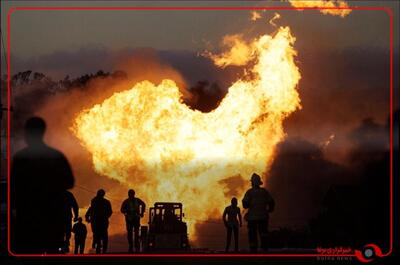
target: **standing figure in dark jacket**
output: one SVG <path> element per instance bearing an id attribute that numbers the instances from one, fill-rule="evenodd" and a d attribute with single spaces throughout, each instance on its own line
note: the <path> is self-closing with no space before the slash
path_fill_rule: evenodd
<path id="1" fill-rule="evenodd" d="M 258 248 L 258 235 L 261 240 L 261 247 L 264 251 L 268 251 L 267 241 L 268 231 L 269 217 L 269 213 L 273 211 L 275 206 L 275 202 L 269 192 L 264 188 L 259 186 L 263 184 L 259 175 L 255 173 L 252 174 L 251 181 L 252 187 L 246 192 L 244 197 L 242 201 L 243 208 L 248 209 L 248 211 L 245 216 L 248 226 L 248 236 L 249 244 L 251 252 L 257 252 Z"/>
<path id="2" fill-rule="evenodd" d="M 83 224 L 82 219 L 80 216 L 77 220 L 77 223 L 75 223 L 72 229 L 72 231 L 74 234 L 75 241 L 75 245 L 74 254 L 84 254 L 86 235 L 87 237 L 87 229 L 85 224 Z"/>
<path id="3" fill-rule="evenodd" d="M 71 235 L 72 225 L 72 221 L 76 222 L 78 218 L 79 214 L 79 207 L 76 200 L 74 196 L 71 192 L 67 191 L 65 193 L 65 246 L 65 252 L 69 252 L 70 241 Z"/>
<path id="4" fill-rule="evenodd" d="M 12 162 L 10 183 L 11 185 L 11 208 L 14 214 L 15 219 L 11 222 L 12 240 L 12 249 L 20 254 L 41 253 L 59 253 L 63 248 L 64 244 L 65 222 L 64 214 L 65 205 L 64 194 L 67 189 L 71 189 L 74 184 L 74 177 L 70 166 L 65 156 L 59 151 L 47 145 L 43 139 L 46 127 L 45 121 L 38 117 L 32 117 L 26 121 L 24 130 L 25 134 L 25 141 L 27 146 L 15 154 Z"/>
<path id="5" fill-rule="evenodd" d="M 108 245 L 108 233 L 109 219 L 112 214 L 112 209 L 110 201 L 104 198 L 106 192 L 102 189 L 97 191 L 97 195 L 92 199 L 91 204 L 85 216 L 86 217 L 86 221 L 91 223 L 92 230 L 93 234 L 93 242 L 96 249 L 96 254 L 102 253 L 106 253 Z"/>
<path id="6" fill-rule="evenodd" d="M 138 252 L 140 251 L 139 233 L 140 225 L 140 218 L 143 217 L 145 210 L 145 203 L 140 199 L 135 197 L 135 192 L 132 188 L 128 192 L 128 198 L 122 203 L 121 207 L 121 211 L 125 216 L 127 235 L 129 245 L 128 252 L 133 252 L 133 230 L 135 236 L 134 241 L 135 239 L 135 251 Z"/>

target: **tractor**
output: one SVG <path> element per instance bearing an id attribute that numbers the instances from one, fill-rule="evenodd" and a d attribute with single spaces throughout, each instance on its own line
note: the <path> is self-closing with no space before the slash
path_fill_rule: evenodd
<path id="1" fill-rule="evenodd" d="M 186 224 L 183 220 L 184 214 L 182 208 L 182 203 L 170 202 L 156 202 L 149 210 L 149 219 L 148 226 L 142 226 L 141 231 L 142 251 L 173 251 L 175 252 L 186 251 L 190 249 Z"/>

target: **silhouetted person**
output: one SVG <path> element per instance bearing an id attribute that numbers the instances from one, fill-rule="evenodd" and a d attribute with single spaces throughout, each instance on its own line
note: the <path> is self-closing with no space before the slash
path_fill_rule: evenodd
<path id="1" fill-rule="evenodd" d="M 64 192 L 68 189 L 72 188 L 74 184 L 74 179 L 70 165 L 64 155 L 59 151 L 48 146 L 43 140 L 46 127 L 45 121 L 38 117 L 32 117 L 26 121 L 24 130 L 26 147 L 19 151 L 14 156 L 11 171 L 11 179 L 12 197 L 11 202 L 15 215 L 15 222 L 12 222 L 12 230 L 15 234 L 16 238 L 12 239 L 14 246 L 18 253 L 58 253 L 63 248 L 65 228 L 64 207 Z"/>
<path id="2" fill-rule="evenodd" d="M 259 186 L 263 184 L 259 175 L 253 173 L 251 180 L 252 188 L 247 191 L 242 201 L 243 208 L 248 209 L 248 211 L 245 216 L 245 219 L 248 223 L 248 232 L 249 244 L 251 252 L 257 252 L 258 246 L 258 235 L 260 236 L 261 242 L 261 247 L 264 251 L 268 251 L 267 240 L 269 217 L 269 213 L 273 211 L 275 206 L 275 203 L 272 197 L 268 191 Z"/>
<path id="3" fill-rule="evenodd" d="M 140 199 L 135 197 L 135 192 L 132 188 L 128 192 L 128 198 L 122 203 L 121 207 L 121 211 L 125 216 L 127 235 L 129 246 L 128 251 L 133 253 L 133 234 L 134 232 L 135 251 L 138 252 L 140 251 L 139 233 L 140 225 L 140 218 L 143 217 L 145 210 L 145 203 Z"/>
<path id="4" fill-rule="evenodd" d="M 87 221 L 91 223 L 92 230 L 93 234 L 93 242 L 96 249 L 97 254 L 101 253 L 106 253 L 108 245 L 108 233 L 109 219 L 112 214 L 112 209 L 110 201 L 104 198 L 106 192 L 102 189 L 97 191 L 97 195 L 92 199 L 91 204 L 85 216 Z"/>
<path id="5" fill-rule="evenodd" d="M 75 223 L 76 222 L 79 215 L 79 207 L 76 200 L 74 196 L 71 192 L 67 191 L 65 191 L 65 248 L 66 252 L 69 252 L 70 241 L 71 235 L 73 216 L 74 218 Z"/>
<path id="6" fill-rule="evenodd" d="M 226 247 L 225 251 L 228 252 L 230 247 L 232 232 L 234 233 L 235 247 L 235 252 L 239 252 L 238 243 L 238 239 L 239 229 L 242 225 L 242 219 L 240 211 L 240 208 L 237 206 L 238 204 L 237 198 L 233 197 L 231 201 L 231 205 L 226 207 L 223 213 L 223 221 L 225 226 L 227 230 L 227 236 Z"/>
<path id="7" fill-rule="evenodd" d="M 79 217 L 74 225 L 72 229 L 73 234 L 74 232 L 75 245 L 74 254 L 84 254 L 86 235 L 87 237 L 87 229 L 85 224 L 83 224 L 82 219 L 83 218 Z"/>

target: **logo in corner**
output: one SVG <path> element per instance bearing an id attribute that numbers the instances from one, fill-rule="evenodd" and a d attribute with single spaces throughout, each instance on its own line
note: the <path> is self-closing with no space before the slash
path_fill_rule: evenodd
<path id="1" fill-rule="evenodd" d="M 370 262 L 376 258 L 374 257 L 382 257 L 382 251 L 377 245 L 373 244 L 368 244 L 363 247 L 362 250 L 357 250 L 355 251 L 355 255 L 360 261 L 365 263 Z"/>

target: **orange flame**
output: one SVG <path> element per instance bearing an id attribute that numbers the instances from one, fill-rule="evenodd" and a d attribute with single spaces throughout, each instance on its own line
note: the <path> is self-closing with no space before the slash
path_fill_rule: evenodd
<path id="1" fill-rule="evenodd" d="M 196 220 L 204 220 L 210 218 L 219 218 L 222 210 L 230 200 L 228 188 L 224 180 L 236 175 L 247 183 L 251 174 L 255 172 L 265 176 L 272 161 L 276 144 L 284 138 L 282 122 L 291 113 L 300 107 L 300 100 L 296 87 L 300 78 L 300 73 L 294 61 L 296 52 L 292 46 L 295 40 L 288 27 L 281 27 L 274 36 L 264 35 L 248 43 L 232 39 L 230 51 L 216 57 L 216 63 L 222 66 L 230 64 L 244 64 L 253 61 L 252 68 L 245 76 L 230 87 L 227 94 L 216 109 L 208 113 L 204 113 L 191 109 L 182 102 L 182 95 L 174 80 L 163 80 L 158 86 L 146 80 L 136 84 L 133 88 L 115 94 L 101 103 L 79 113 L 76 118 L 71 129 L 84 147 L 91 153 L 95 171 L 118 181 L 129 187 L 134 188 L 139 196 L 150 206 L 157 201 L 178 201 L 183 203 L 188 220 L 190 237 L 194 238 Z M 240 199 L 249 185 L 235 188 L 236 194 Z"/>
<path id="2" fill-rule="evenodd" d="M 345 1 L 341 0 L 293 0 L 289 0 L 290 4 L 294 7 L 298 8 L 307 7 L 322 7 L 335 8 L 333 7 L 347 8 L 349 7 L 347 3 Z M 345 17 L 351 13 L 351 9 L 321 9 L 320 12 L 324 14 L 336 15 L 341 17 Z"/>
<path id="3" fill-rule="evenodd" d="M 277 26 L 275 23 L 275 21 L 281 17 L 280 14 L 275 12 L 273 17 L 269 20 L 269 24 L 275 27 Z"/>
<path id="4" fill-rule="evenodd" d="M 251 14 L 250 20 L 252 21 L 255 21 L 261 18 L 261 14 L 259 12 L 255 11 L 251 11 L 250 15 Z"/>
<path id="5" fill-rule="evenodd" d="M 210 52 L 207 51 L 202 54 L 203 56 L 211 58 L 217 66 L 221 67 L 225 67 L 229 65 L 233 65 L 242 66 L 247 64 L 252 58 L 254 54 L 254 50 L 255 46 L 249 45 L 244 39 L 243 41 L 242 35 L 238 34 L 224 36 L 222 42 L 222 46 L 228 50 L 223 53 L 218 55 L 214 55 Z"/>

